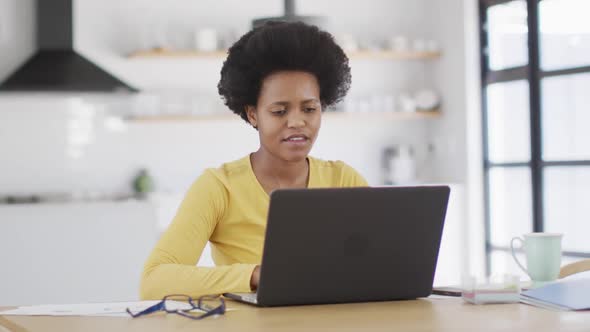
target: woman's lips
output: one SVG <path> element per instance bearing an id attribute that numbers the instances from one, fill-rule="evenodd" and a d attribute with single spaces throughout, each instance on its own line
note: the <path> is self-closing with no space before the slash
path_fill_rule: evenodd
<path id="1" fill-rule="evenodd" d="M 309 142 L 309 138 L 303 135 L 293 135 L 283 140 L 283 142 L 288 144 L 288 145 L 297 147 L 298 146 L 306 146 Z"/>

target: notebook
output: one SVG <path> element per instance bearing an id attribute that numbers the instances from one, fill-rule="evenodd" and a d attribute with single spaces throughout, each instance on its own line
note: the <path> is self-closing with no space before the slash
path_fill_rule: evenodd
<path id="1" fill-rule="evenodd" d="M 590 310 L 590 278 L 581 279 L 563 280 L 541 287 L 525 291 L 521 293 L 521 302 L 549 309 L 558 310 Z"/>

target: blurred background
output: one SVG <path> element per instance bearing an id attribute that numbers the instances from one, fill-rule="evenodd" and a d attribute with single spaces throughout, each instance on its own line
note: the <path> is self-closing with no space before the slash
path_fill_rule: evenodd
<path id="1" fill-rule="evenodd" d="M 509 253 L 510 238 L 532 231 L 563 232 L 564 263 L 590 256 L 588 199 L 590 190 L 589 105 L 590 63 L 590 22 L 582 16 L 590 10 L 588 0 L 344 0 L 170 1 L 138 0 L 0 0 L 0 262 L 0 305 L 137 300 L 141 268 L 154 244 L 171 220 L 186 190 L 204 169 L 245 156 L 258 148 L 257 132 L 225 107 L 216 90 L 227 48 L 262 18 L 305 19 L 332 33 L 349 57 L 354 82 L 346 99 L 324 113 L 322 130 L 311 154 L 318 158 L 342 160 L 357 169 L 373 186 L 390 185 L 447 184 L 453 187 L 434 285 L 457 285 L 464 274 L 486 275 L 508 273 L 522 275 Z M 198 265 L 213 265 L 206 250 Z"/>

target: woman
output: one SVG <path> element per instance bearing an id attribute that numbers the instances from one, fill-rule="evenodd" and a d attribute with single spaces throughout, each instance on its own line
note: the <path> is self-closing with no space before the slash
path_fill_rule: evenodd
<path id="1" fill-rule="evenodd" d="M 342 99 L 349 89 L 351 77 L 347 58 L 330 34 L 302 23 L 276 23 L 269 23 L 246 34 L 230 48 L 222 69 L 218 89 L 227 106 L 255 128 L 259 133 L 260 146 L 257 151 L 239 160 L 227 163 L 216 169 L 208 169 L 193 183 L 170 226 L 160 239 L 145 265 L 141 283 L 141 299 L 159 299 L 170 294 L 186 294 L 194 297 L 227 292 L 248 292 L 257 288 L 270 194 L 274 190 L 284 188 L 338 187 L 367 186 L 366 181 L 354 169 L 340 161 L 325 161 L 308 156 L 320 128 L 322 110 Z M 215 267 L 195 267 L 207 242 L 210 241 Z"/>

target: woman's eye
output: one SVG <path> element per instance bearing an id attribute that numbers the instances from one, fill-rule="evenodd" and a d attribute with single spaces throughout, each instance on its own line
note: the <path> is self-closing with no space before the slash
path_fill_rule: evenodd
<path id="1" fill-rule="evenodd" d="M 286 110 L 282 109 L 283 110 L 275 110 L 271 112 L 275 115 L 282 115 L 286 113 Z"/>
<path id="2" fill-rule="evenodd" d="M 316 112 L 316 108 L 305 108 L 305 112 L 310 113 L 314 112 L 315 110 Z"/>

